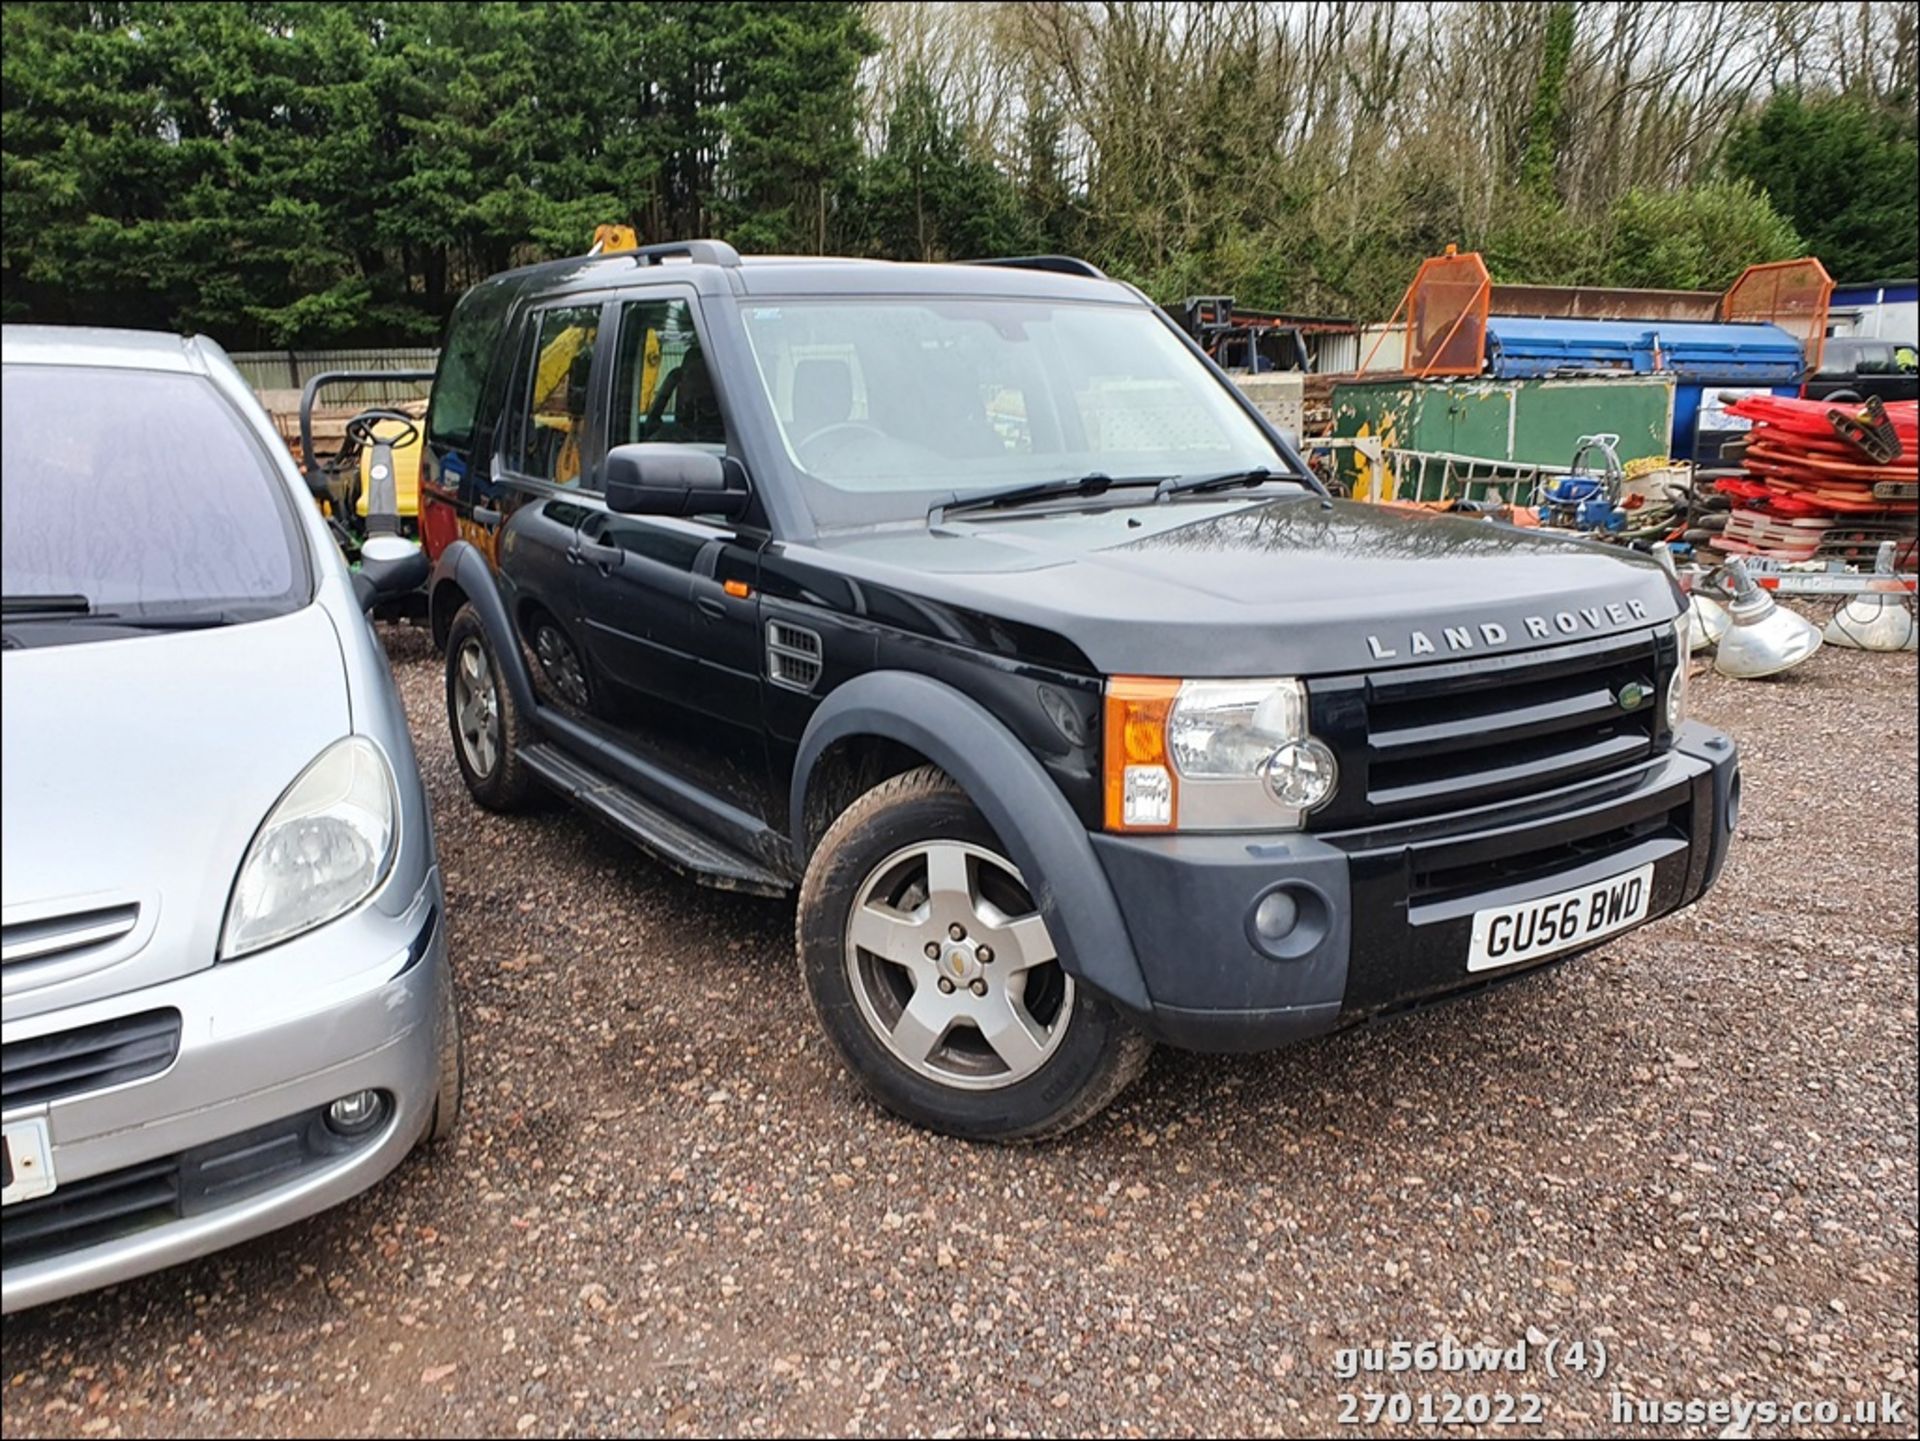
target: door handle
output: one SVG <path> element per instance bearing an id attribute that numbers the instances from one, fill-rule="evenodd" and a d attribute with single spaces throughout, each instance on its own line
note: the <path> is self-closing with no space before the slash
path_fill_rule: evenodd
<path id="1" fill-rule="evenodd" d="M 568 561 L 573 564 L 593 564 L 606 571 L 619 567 L 623 564 L 626 552 L 621 547 L 602 544 L 576 539 L 566 552 Z"/>
<path id="2" fill-rule="evenodd" d="M 695 597 L 698 609 L 704 614 L 713 619 L 724 619 L 727 613 L 727 609 L 723 600 L 717 596 L 706 594 L 700 594 Z"/>

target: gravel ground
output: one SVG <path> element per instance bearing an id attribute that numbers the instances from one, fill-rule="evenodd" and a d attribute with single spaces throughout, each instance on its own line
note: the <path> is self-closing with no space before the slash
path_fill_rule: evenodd
<path id="1" fill-rule="evenodd" d="M 1609 1393 L 1645 1400 L 1901 1400 L 1905 1417 L 1887 1426 L 1794 1427 L 1807 1433 L 1912 1435 L 1916 1395 L 1916 675 L 1914 659 L 1829 651 L 1773 684 L 1698 681 L 1694 710 L 1740 737 L 1747 771 L 1744 829 L 1723 882 L 1705 903 L 1568 966 L 1476 999 L 1260 1058 L 1158 1054 L 1142 1083 L 1087 1129 L 1046 1149 L 979 1149 L 918 1133 L 866 1104 L 825 1049 L 793 971 L 790 907 L 696 889 L 568 812 L 506 821 L 469 804 L 450 756 L 435 659 L 418 632 L 388 633 L 436 806 L 470 1069 L 464 1128 L 451 1149 L 416 1157 L 370 1194 L 272 1238 L 95 1295 L 10 1318 L 3 1330 L 7 1435 L 693 1433 L 1328 1435 L 1346 1392 L 1539 1393 L 1544 1422 L 1522 1434 L 1618 1432 Z M 1338 1349 L 1395 1340 L 1512 1343 L 1536 1340 L 1525 1375 L 1338 1378 Z M 1604 1344 L 1606 1378 L 1546 1374 L 1545 1340 Z"/>

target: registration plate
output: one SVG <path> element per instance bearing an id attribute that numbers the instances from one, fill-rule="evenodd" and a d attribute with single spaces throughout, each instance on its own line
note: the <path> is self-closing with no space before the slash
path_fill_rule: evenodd
<path id="1" fill-rule="evenodd" d="M 1649 912 L 1654 866 L 1650 863 L 1635 870 L 1592 884 L 1515 905 L 1479 910 L 1474 916 L 1467 970 L 1476 972 L 1514 965 L 1555 954 L 1627 928 L 1645 919 Z"/>
<path id="2" fill-rule="evenodd" d="M 43 1117 L 5 1123 L 0 1130 L 0 1150 L 4 1159 L 4 1187 L 0 1191 L 0 1205 L 10 1205 L 52 1192 L 56 1187 L 47 1122 Z"/>

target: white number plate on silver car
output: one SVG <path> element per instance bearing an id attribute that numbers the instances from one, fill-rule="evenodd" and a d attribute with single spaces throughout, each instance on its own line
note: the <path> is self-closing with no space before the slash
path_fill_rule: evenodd
<path id="1" fill-rule="evenodd" d="M 1468 966 L 1470 972 L 1494 969 L 1542 958 L 1598 939 L 1645 920 L 1649 910 L 1654 866 L 1650 863 L 1635 870 L 1597 883 L 1515 905 L 1483 909 L 1474 914 Z"/>
<path id="2" fill-rule="evenodd" d="M 47 1122 L 43 1117 L 7 1123 L 0 1130 L 0 1143 L 4 1148 L 4 1189 L 0 1191 L 0 1205 L 10 1205 L 52 1192 L 56 1187 Z"/>

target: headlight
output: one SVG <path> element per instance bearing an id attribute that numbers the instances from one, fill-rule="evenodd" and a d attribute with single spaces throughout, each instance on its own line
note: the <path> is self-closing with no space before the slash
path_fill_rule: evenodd
<path id="1" fill-rule="evenodd" d="M 1294 678 L 1183 681 L 1116 676 L 1107 688 L 1105 737 L 1106 825 L 1114 830 L 1266 830 L 1296 828 L 1333 794 L 1337 771 L 1332 751 L 1308 734 L 1306 688 Z"/>
<path id="2" fill-rule="evenodd" d="M 1673 621 L 1677 648 L 1676 668 L 1668 686 L 1666 701 L 1666 723 L 1669 733 L 1677 732 L 1687 716 L 1691 631 L 1691 616 L 1689 611 L 1684 611 Z"/>
<path id="3" fill-rule="evenodd" d="M 1275 799 L 1288 808 L 1303 813 L 1316 809 L 1332 796 L 1337 780 L 1337 763 L 1330 749 L 1317 739 L 1309 738 L 1288 742 L 1275 751 L 1265 768 L 1267 784 Z"/>
<path id="4" fill-rule="evenodd" d="M 355 735 L 330 746 L 295 780 L 271 810 L 248 848 L 230 898 L 219 958 L 229 960 L 261 950 L 335 918 L 357 906 L 377 889 L 392 868 L 397 841 L 395 785 L 389 763 L 376 745 Z"/>

